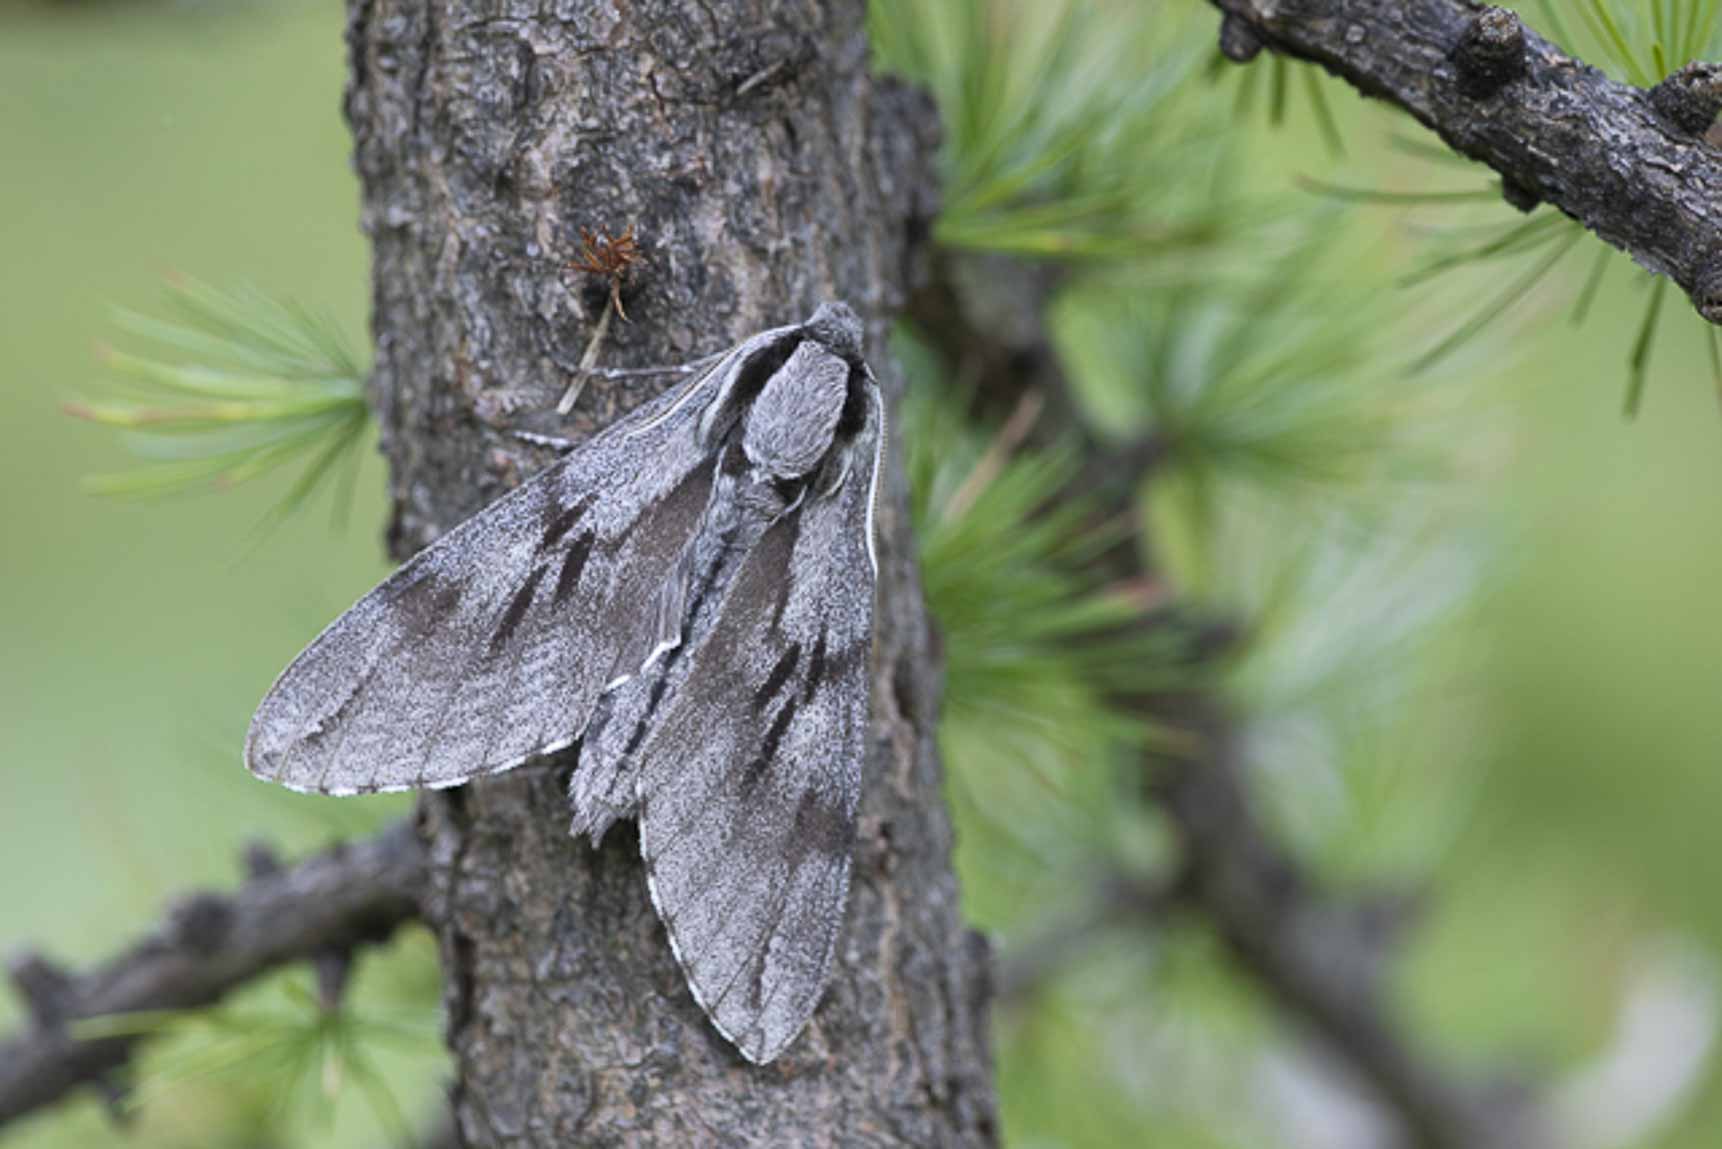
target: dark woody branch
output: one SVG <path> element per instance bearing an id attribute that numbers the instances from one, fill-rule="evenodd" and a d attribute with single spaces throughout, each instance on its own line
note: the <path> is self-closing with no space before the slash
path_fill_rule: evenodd
<path id="1" fill-rule="evenodd" d="M 247 855 L 252 877 L 233 894 L 197 893 L 179 899 L 152 933 L 83 975 L 66 972 L 38 953 L 26 952 L 9 961 L 10 978 L 30 1011 L 28 1027 L 0 1041 L 0 1127 L 52 1103 L 81 1086 L 96 1086 L 115 1102 L 121 1095 L 117 1078 L 138 1039 L 130 1035 L 81 1041 L 70 1033 L 77 1019 L 143 1011 L 187 1009 L 211 1005 L 232 989 L 284 965 L 303 960 L 315 962 L 325 1000 L 337 993 L 353 948 L 387 939 L 400 924 L 417 918 L 424 871 L 423 851 L 409 818 L 366 841 L 338 846 L 288 869 L 279 868 L 265 851 L 254 849 Z"/>
<path id="2" fill-rule="evenodd" d="M 1523 209 L 1545 200 L 1645 266 L 1676 281 L 1706 320 L 1722 324 L 1722 156 L 1703 138 L 1722 106 L 1722 81 L 1713 65 L 1691 64 L 1649 91 L 1613 81 L 1592 67 L 1566 56 L 1507 11 L 1458 0 L 1212 0 L 1224 14 L 1220 38 L 1223 53 L 1242 63 L 1263 49 L 1315 62 L 1365 93 L 1396 104 L 1435 132 L 1453 149 L 1499 172 L 1507 200 Z"/>

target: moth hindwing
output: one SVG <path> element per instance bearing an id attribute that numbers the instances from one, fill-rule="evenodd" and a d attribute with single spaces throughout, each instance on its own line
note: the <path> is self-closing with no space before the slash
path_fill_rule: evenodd
<path id="1" fill-rule="evenodd" d="M 457 785 L 579 743 L 570 790 L 573 830 L 597 841 L 618 818 L 637 817 L 648 885 L 692 994 L 718 1030 L 752 1062 L 770 1062 L 806 1024 L 826 984 L 843 918 L 868 721 L 874 575 L 873 507 L 885 427 L 882 394 L 861 355 L 862 329 L 852 310 L 826 303 L 805 322 L 752 335 L 691 383 L 639 408 L 416 555 L 332 624 L 281 674 L 254 714 L 244 752 L 251 772 L 299 791 L 336 795 Z"/>

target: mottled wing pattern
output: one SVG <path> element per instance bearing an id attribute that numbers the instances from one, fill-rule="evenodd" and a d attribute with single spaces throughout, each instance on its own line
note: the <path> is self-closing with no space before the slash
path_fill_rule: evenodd
<path id="1" fill-rule="evenodd" d="M 752 355 L 796 330 L 785 327 L 756 336 L 737 347 L 700 380 L 643 406 L 415 556 L 326 629 L 282 674 L 255 712 L 246 743 L 246 763 L 254 774 L 301 791 L 342 794 L 447 786 L 508 769 L 536 755 L 566 747 L 578 736 L 606 682 L 649 649 L 656 593 L 696 526 L 710 491 L 712 466 L 694 430 L 705 402 L 744 367 Z"/>
<path id="2" fill-rule="evenodd" d="M 668 714 L 641 749 L 637 790 L 641 843 L 652 894 L 694 996 L 720 1031 L 753 1062 L 770 1062 L 804 1026 L 823 992 L 842 925 L 867 735 L 873 578 L 867 537 L 880 415 L 876 401 L 858 438 L 852 471 L 837 492 L 809 500 L 774 524 L 749 555 Z"/>

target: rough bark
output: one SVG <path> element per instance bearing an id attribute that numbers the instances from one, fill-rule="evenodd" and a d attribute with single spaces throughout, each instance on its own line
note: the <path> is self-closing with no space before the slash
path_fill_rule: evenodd
<path id="1" fill-rule="evenodd" d="M 424 852 L 410 825 L 402 822 L 369 841 L 340 846 L 287 870 L 255 865 L 252 880 L 233 894 L 197 893 L 178 898 L 163 922 L 142 939 L 82 975 L 63 971 L 37 953 L 20 954 L 9 962 L 12 981 L 31 1012 L 30 1027 L 0 1042 L 0 1126 L 53 1103 L 79 1086 L 96 1085 L 118 1099 L 117 1071 L 124 1068 L 138 1039 L 130 1035 L 79 1041 L 68 1030 L 76 1019 L 143 1011 L 189 1009 L 210 1005 L 236 987 L 284 965 L 328 955 L 344 955 L 357 945 L 384 940 L 401 924 L 416 917 L 424 875 Z"/>
<path id="2" fill-rule="evenodd" d="M 443 0 L 353 0 L 348 108 L 374 261 L 375 399 L 392 473 L 394 555 L 402 558 L 548 460 L 506 433 L 527 427 L 580 437 L 669 382 L 591 380 L 568 422 L 549 413 L 601 315 L 609 285 L 566 275 L 580 226 L 613 234 L 634 225 L 647 261 L 624 298 L 631 323 L 612 322 L 600 359 L 610 365 L 672 364 L 715 350 L 756 329 L 804 317 L 821 298 L 845 298 L 868 320 L 870 355 L 894 396 L 901 385 L 884 352 L 885 318 L 900 301 L 926 215 L 933 112 L 926 102 L 868 76 L 861 0 L 569 0 L 530 4 Z M 938 687 L 909 543 L 901 470 L 893 452 L 886 479 L 871 745 L 854 884 L 833 983 L 811 1028 L 771 1067 L 748 1067 L 712 1029 L 689 996 L 649 902 L 631 827 L 617 830 L 596 853 L 567 835 L 566 764 L 427 798 L 420 816 L 431 859 L 430 917 L 441 938 L 459 1129 L 471 1145 L 980 1145 L 994 1140 L 985 1029 L 986 953 L 960 923 L 933 731 Z"/>
<path id="3" fill-rule="evenodd" d="M 1649 269 L 1674 280 L 1710 322 L 1722 322 L 1722 157 L 1704 138 L 1722 103 L 1714 69 L 1702 65 L 1681 71 L 1650 92 L 1616 82 L 1520 26 L 1517 16 L 1465 0 L 1212 0 L 1226 14 L 1221 47 L 1235 59 L 1250 59 L 1255 45 L 1318 63 L 1370 95 L 1393 102 L 1438 133 L 1450 147 L 1500 172 L 1508 200 L 1524 208 L 1546 200 Z"/>

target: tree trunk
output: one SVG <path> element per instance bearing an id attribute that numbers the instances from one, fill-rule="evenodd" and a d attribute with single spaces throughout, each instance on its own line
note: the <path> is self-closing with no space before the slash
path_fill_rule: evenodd
<path id="1" fill-rule="evenodd" d="M 803 318 L 821 298 L 845 298 L 867 319 L 871 359 L 894 399 L 901 383 L 885 357 L 886 316 L 900 302 L 928 210 L 934 115 L 925 101 L 868 75 L 862 0 L 352 0 L 348 107 L 374 260 L 375 399 L 392 472 L 394 557 L 407 555 L 549 460 L 507 434 L 514 427 L 582 436 L 669 384 L 666 379 L 591 380 L 568 421 L 550 413 L 606 306 L 608 284 L 567 269 L 582 227 L 613 236 L 633 225 L 647 257 L 598 355 L 604 365 L 676 363 L 719 349 L 751 331 Z M 425 798 L 421 823 L 432 857 L 431 917 L 442 942 L 457 1124 L 470 1145 L 986 1145 L 996 1140 L 985 1029 L 987 952 L 961 925 L 934 740 L 937 682 L 910 544 L 901 466 L 893 448 L 885 477 L 871 741 L 848 922 L 830 989 L 811 1027 L 770 1067 L 748 1067 L 709 1025 L 687 991 L 650 904 L 631 826 L 617 829 L 598 852 L 567 835 L 566 763 Z"/>

